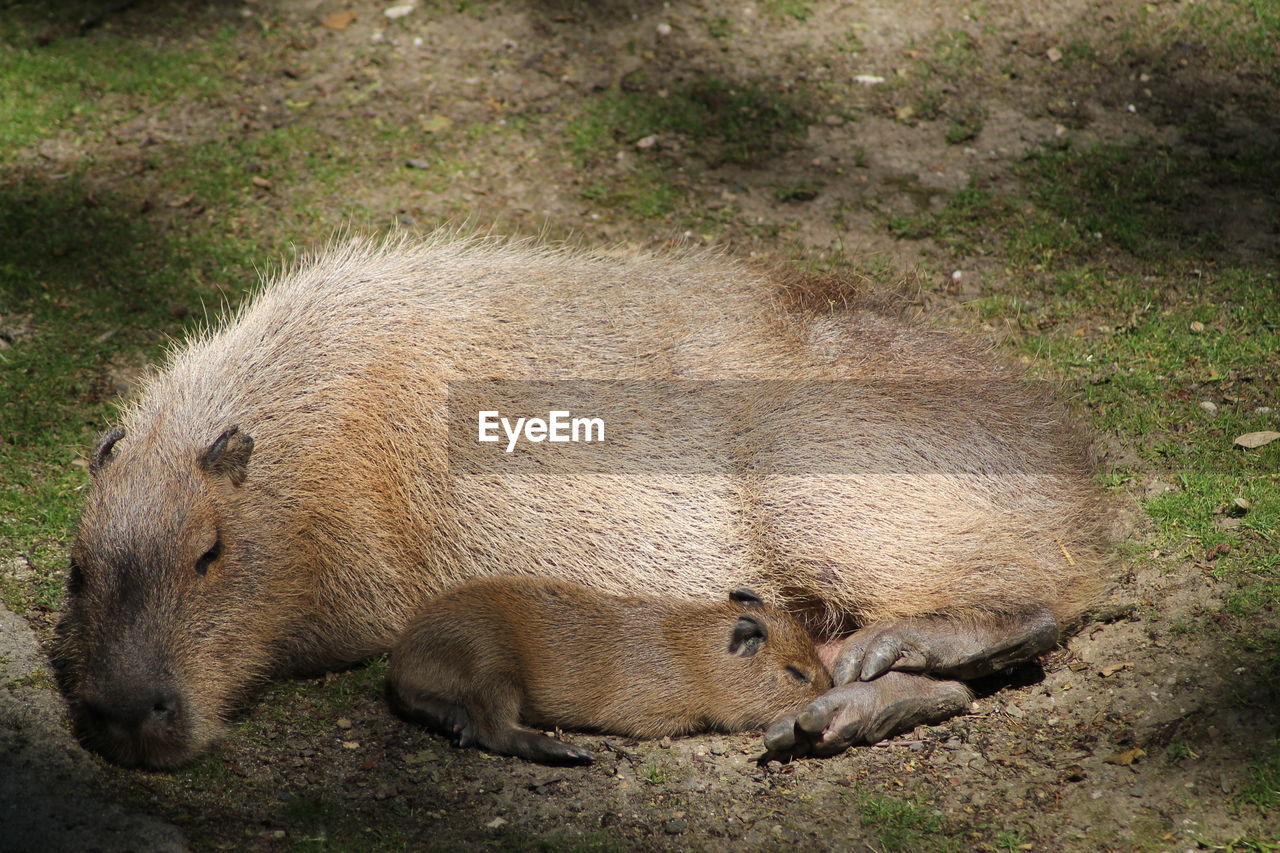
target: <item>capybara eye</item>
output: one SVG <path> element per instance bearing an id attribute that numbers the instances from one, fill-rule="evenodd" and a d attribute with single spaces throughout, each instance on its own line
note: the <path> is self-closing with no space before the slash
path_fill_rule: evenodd
<path id="1" fill-rule="evenodd" d="M 201 576 L 205 575 L 210 565 L 220 557 L 222 550 L 222 543 L 219 536 L 213 546 L 198 559 L 195 566 L 197 574 Z"/>
<path id="2" fill-rule="evenodd" d="M 784 667 L 790 675 L 799 682 L 807 684 L 811 681 L 811 677 L 800 669 L 791 665 Z"/>

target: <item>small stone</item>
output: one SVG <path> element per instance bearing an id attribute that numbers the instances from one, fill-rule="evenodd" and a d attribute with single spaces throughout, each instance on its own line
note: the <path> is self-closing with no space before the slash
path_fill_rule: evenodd
<path id="1" fill-rule="evenodd" d="M 1218 410 L 1217 405 L 1211 401 L 1205 400 L 1198 404 L 1201 409 L 1210 414 L 1215 414 Z"/>
<path id="2" fill-rule="evenodd" d="M 1046 52 L 1046 56 L 1051 63 L 1057 63 L 1063 58 L 1063 54 L 1061 50 L 1055 47 L 1051 47 Z"/>
<path id="3" fill-rule="evenodd" d="M 650 149 L 656 146 L 659 140 L 658 135 L 648 135 L 634 142 L 637 149 L 645 150 Z"/>
<path id="4" fill-rule="evenodd" d="M 389 19 L 395 19 L 403 17 L 411 13 L 416 5 L 412 3 L 408 3 L 389 7 L 384 10 L 384 15 Z"/>
<path id="5" fill-rule="evenodd" d="M 484 827 L 491 829 L 497 829 L 505 825 L 507 822 L 503 817 L 497 817 L 486 823 Z"/>
<path id="6" fill-rule="evenodd" d="M 1254 413 L 1259 414 L 1268 414 L 1272 413 L 1273 409 L 1268 406 L 1259 406 L 1254 409 Z"/>
<path id="7" fill-rule="evenodd" d="M 344 718 L 339 718 L 336 722 L 337 727 L 341 729 L 350 729 L 353 725 L 352 721 L 348 718 L 342 717 Z"/>
<path id="8" fill-rule="evenodd" d="M 347 740 L 349 741 L 344 741 L 340 744 L 344 749 L 353 750 L 360 748 L 360 743 L 357 741 Z"/>
<path id="9" fill-rule="evenodd" d="M 406 167 L 416 169 L 427 170 L 431 169 L 431 163 L 427 160 L 419 158 L 408 158 L 405 162 Z"/>
<path id="10" fill-rule="evenodd" d="M 963 277 L 963 272 L 960 270 L 953 270 L 950 276 L 951 280 L 956 282 L 960 281 Z"/>
<path id="11" fill-rule="evenodd" d="M 1199 334 L 1204 332 L 1206 328 L 1205 324 L 1199 321 L 1192 321 L 1190 324 L 1190 331 L 1195 334 Z"/>
<path id="12" fill-rule="evenodd" d="M 666 821 L 663 826 L 664 832 L 670 835 L 678 835 L 686 831 L 688 825 L 686 820 L 673 818 Z"/>
<path id="13" fill-rule="evenodd" d="M 672 29 L 671 25 L 665 22 L 659 22 L 656 27 L 657 34 L 662 37 L 668 36 L 672 33 Z"/>

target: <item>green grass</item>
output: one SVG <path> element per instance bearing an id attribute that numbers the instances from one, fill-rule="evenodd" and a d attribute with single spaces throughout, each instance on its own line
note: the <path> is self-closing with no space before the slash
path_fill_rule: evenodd
<path id="1" fill-rule="evenodd" d="M 178 44 L 160 47 L 130 37 L 58 38 L 43 46 L 18 37 L 8 26 L 0 28 L 0 126 L 0 165 L 18 149 L 55 134 L 65 134 L 73 141 L 81 134 L 99 132 L 94 121 L 117 110 L 135 111 L 160 109 L 177 94 L 196 98 L 216 95 L 229 85 L 225 68 L 231 31 L 227 29 L 197 49 Z"/>
<path id="2" fill-rule="evenodd" d="M 19 610 L 55 607 L 59 601 L 67 532 L 73 524 L 87 472 L 77 462 L 94 435 L 106 425 L 110 411 L 104 382 L 122 353 L 136 353 L 138 358 L 158 356 L 167 338 L 203 321 L 205 306 L 218 306 L 221 281 L 254 279 L 241 252 L 215 238 L 170 235 L 158 238 L 144 217 L 138 216 L 139 199 L 92 191 L 75 175 L 56 182 L 16 181 L 0 189 L 0 229 L 8 238 L 0 242 L 0 323 L 21 316 L 31 331 L 0 351 L 0 366 L 5 378 L 0 407 L 0 436 L 4 436 L 4 453 L 0 455 L 0 548 L 21 555 L 34 573 L 34 580 L 22 589 L 7 583 L 0 591 L 8 605 Z"/>
<path id="3" fill-rule="evenodd" d="M 941 813 L 916 800 L 901 800 L 876 794 L 865 794 L 858 798 L 857 805 L 862 826 L 870 830 L 885 853 L 914 853 L 918 851 L 935 851 L 948 853 L 965 849 L 963 841 L 948 834 Z"/>
<path id="4" fill-rule="evenodd" d="M 764 7 L 767 14 L 776 19 L 792 19 L 802 22 L 807 21 L 813 14 L 812 3 L 807 0 L 765 0 Z"/>
<path id="5" fill-rule="evenodd" d="M 1280 66 L 1275 60 L 1280 42 L 1280 5 L 1272 0 L 1224 0 L 1224 2 L 1192 5 L 1179 19 L 1176 30 L 1171 39 L 1193 39 L 1192 44 L 1207 44 L 1220 59 L 1236 64 L 1267 77 L 1272 81 L 1280 80 Z"/>
<path id="6" fill-rule="evenodd" d="M 1270 742 L 1265 748 L 1261 756 L 1249 764 L 1250 782 L 1235 794 L 1235 802 L 1241 809 L 1251 809 L 1264 814 L 1271 812 L 1280 802 L 1280 740 Z"/>
<path id="7" fill-rule="evenodd" d="M 766 85 L 706 76 L 668 91 L 655 84 L 642 84 L 635 91 L 615 88 L 591 97 L 565 130 L 571 154 L 583 163 L 610 155 L 620 146 L 629 146 L 646 136 L 669 136 L 691 147 L 695 153 L 712 164 L 753 164 L 797 144 L 813 119 L 803 99 L 780 93 Z"/>

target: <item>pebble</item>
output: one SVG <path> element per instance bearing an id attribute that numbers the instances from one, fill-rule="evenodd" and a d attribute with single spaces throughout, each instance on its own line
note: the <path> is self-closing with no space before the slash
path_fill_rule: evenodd
<path id="1" fill-rule="evenodd" d="M 1210 414 L 1215 414 L 1218 410 L 1217 405 L 1211 401 L 1205 401 L 1199 402 L 1199 407 L 1206 412 Z"/>
<path id="2" fill-rule="evenodd" d="M 671 25 L 665 22 L 661 22 L 657 24 L 656 29 L 658 35 L 664 37 L 669 36 L 672 31 Z"/>
<path id="3" fill-rule="evenodd" d="M 678 835 L 686 831 L 688 825 L 686 820 L 672 818 L 666 821 L 663 826 L 665 832 L 670 835 Z"/>
<path id="4" fill-rule="evenodd" d="M 1190 330 L 1192 333 L 1199 334 L 1204 332 L 1206 328 L 1204 323 L 1197 321 L 1190 322 Z"/>

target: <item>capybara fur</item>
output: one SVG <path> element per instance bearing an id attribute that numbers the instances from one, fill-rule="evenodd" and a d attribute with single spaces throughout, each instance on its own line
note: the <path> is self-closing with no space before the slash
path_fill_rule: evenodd
<path id="1" fill-rule="evenodd" d="M 831 687 L 831 680 L 815 650 L 814 640 L 790 614 L 766 605 L 749 590 L 737 590 L 721 603 L 611 596 L 579 584 L 543 578 L 505 576 L 470 581 L 428 600 L 392 650 L 388 675 L 389 695 L 400 712 L 459 738 L 461 745 L 476 744 L 496 752 L 552 763 L 590 762 L 590 753 L 519 726 L 519 721 L 540 728 L 564 727 L 651 738 L 709 730 L 736 731 L 764 727 L 788 711 L 797 711 Z"/>
<path id="2" fill-rule="evenodd" d="M 317 254 L 270 282 L 222 324 L 182 344 L 143 386 L 90 456 L 92 479 L 73 546 L 68 602 L 55 649 L 61 683 L 83 742 L 119 763 L 164 768 L 192 759 L 217 737 L 227 713 L 270 676 L 335 668 L 389 650 L 425 600 L 465 580 L 502 573 L 580 582 L 606 593 L 715 602 L 729 589 L 747 586 L 827 639 L 879 620 L 932 613 L 969 621 L 986 613 L 1046 608 L 1061 625 L 1077 617 L 1098 590 L 1102 508 L 1084 442 L 1052 396 L 959 337 L 894 317 L 854 291 L 817 306 L 802 284 L 710 254 L 601 254 L 447 235 L 420 242 L 348 242 Z M 646 464 L 618 472 L 502 468 L 455 475 L 448 450 L 451 384 L 489 379 L 642 381 L 684 388 L 705 380 L 734 380 L 736 444 L 636 437 L 631 448 Z"/>

